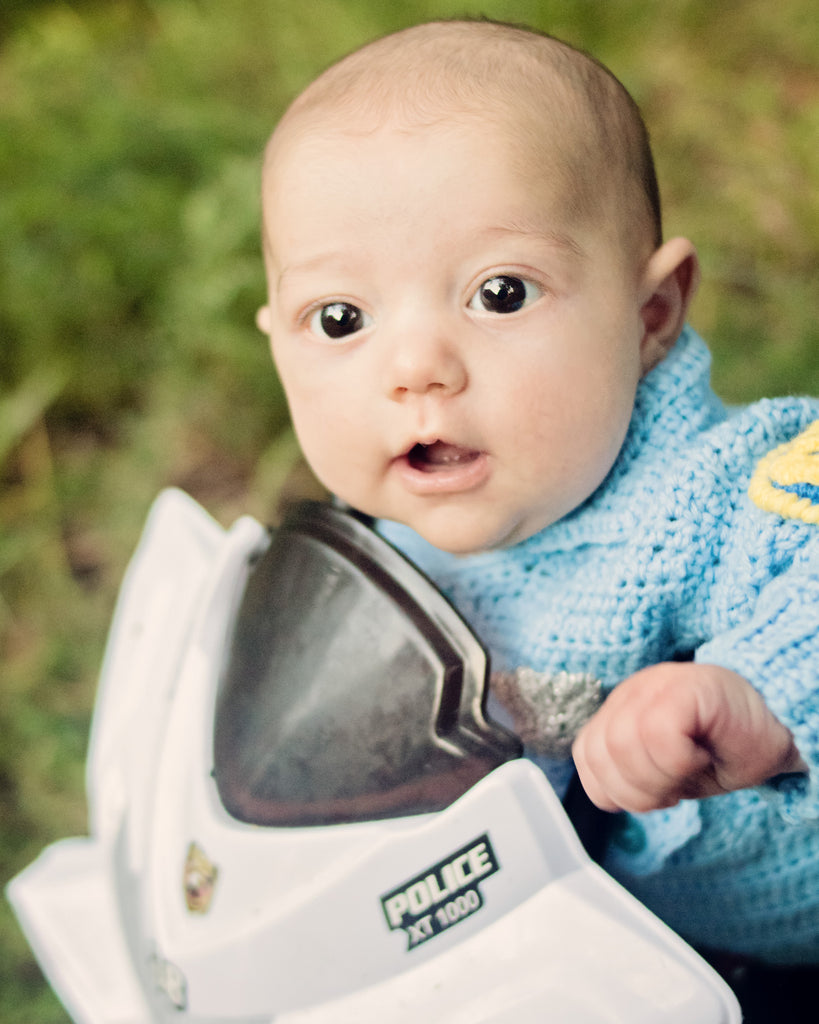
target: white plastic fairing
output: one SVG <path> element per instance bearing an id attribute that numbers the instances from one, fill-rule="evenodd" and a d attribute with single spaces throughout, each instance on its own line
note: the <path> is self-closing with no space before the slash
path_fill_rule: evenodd
<path id="1" fill-rule="evenodd" d="M 342 825 L 274 829 L 242 823 L 226 813 L 211 774 L 214 707 L 227 636 L 251 561 L 266 544 L 266 531 L 247 518 L 225 533 L 187 498 L 174 492 L 160 498 L 123 589 L 107 654 L 90 758 L 93 838 L 58 843 L 12 882 L 8 893 L 38 957 L 77 1024 L 410 1024 L 422 1019 L 434 1024 L 605 1024 L 739 1024 L 739 1009 L 729 989 L 692 950 L 589 860 L 545 776 L 527 760 L 511 760 L 486 776 L 448 807 L 431 814 Z"/>
<path id="2" fill-rule="evenodd" d="M 662 937 L 648 929 L 644 935 L 628 933 L 622 906 L 608 899 L 597 880 L 582 874 L 543 889 L 509 915 L 482 930 L 461 945 L 383 984 L 326 1005 L 278 1017 L 277 1024 L 355 1024 L 388 1020 L 393 1024 L 406 1024 L 423 1019 L 450 1024 L 598 1024 L 617 1021 L 629 1024 L 701 1024 L 734 1021 L 718 991 L 707 988 L 693 961 L 686 963 L 679 950 L 663 948 Z"/>
<path id="3" fill-rule="evenodd" d="M 120 825 L 125 801 L 130 801 L 127 814 L 132 818 L 150 810 L 133 803 L 146 788 L 143 775 L 159 745 L 193 620 L 225 540 L 224 530 L 183 492 L 173 489 L 162 492 L 152 507 L 138 548 L 126 572 L 110 631 L 94 713 L 87 764 L 87 784 L 91 831 L 107 842 Z"/>
<path id="4" fill-rule="evenodd" d="M 133 970 L 114 897 L 109 851 L 101 843 L 88 839 L 67 839 L 50 847 L 8 886 L 8 896 L 42 968 L 76 1024 L 152 1024 L 152 1020 Z"/>

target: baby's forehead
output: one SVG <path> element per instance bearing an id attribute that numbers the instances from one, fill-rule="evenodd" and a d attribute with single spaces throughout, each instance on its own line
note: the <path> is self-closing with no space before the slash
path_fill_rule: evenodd
<path id="1" fill-rule="evenodd" d="M 277 170 L 287 166 L 294 146 L 307 158 L 329 159 L 334 135 L 371 135 L 398 126 L 414 133 L 419 145 L 427 145 L 450 126 L 472 127 L 484 134 L 487 153 L 504 146 L 523 175 L 546 173 L 555 183 L 566 182 L 567 201 L 578 216 L 621 220 L 634 236 L 642 234 L 635 226 L 644 225 L 646 239 L 659 240 L 659 206 L 650 153 L 639 113 L 625 90 L 609 72 L 590 57 L 558 41 L 524 30 L 482 23 L 434 23 L 399 32 L 360 49 L 324 72 L 290 105 L 269 143 L 265 168 L 265 189 L 275 186 Z"/>
<path id="2" fill-rule="evenodd" d="M 279 212 L 292 207 L 293 193 L 314 195 L 316 202 L 345 203 L 345 196 L 365 174 L 378 184 L 401 178 L 404 166 L 434 162 L 448 172 L 457 167 L 467 192 L 490 180 L 508 182 L 509 209 L 512 195 L 526 195 L 525 211 L 553 215 L 559 208 L 564 229 L 600 222 L 599 209 L 579 187 L 581 176 L 593 180 L 594 174 L 577 174 L 577 146 L 571 142 L 575 127 L 544 123 L 538 112 L 500 102 L 489 92 L 479 111 L 458 105 L 436 109 L 434 117 L 422 117 L 416 112 L 382 110 L 378 123 L 344 107 L 344 116 L 331 107 L 303 111 L 281 125 L 271 141 L 266 158 L 263 185 L 268 241 L 276 244 L 284 239 L 277 227 Z M 488 221 L 496 216 L 485 197 L 485 210 Z M 382 189 L 376 188 L 372 198 L 382 195 Z M 473 163 L 465 154 L 477 155 Z"/>
<path id="3" fill-rule="evenodd" d="M 294 210 L 294 199 L 298 195 L 301 209 L 313 211 L 320 206 L 358 208 L 362 200 L 361 179 L 373 182 L 367 193 L 371 216 L 387 217 L 404 215 L 407 194 L 422 180 L 425 208 L 437 218 L 448 193 L 446 183 L 457 177 L 460 189 L 473 198 L 465 212 L 490 226 L 542 224 L 545 216 L 566 231 L 600 221 L 587 202 L 577 200 L 577 177 L 565 152 L 565 132 L 546 137 L 519 113 L 513 121 L 503 115 L 490 127 L 486 116 L 460 110 L 446 112 L 430 123 L 403 116 L 385 117 L 379 125 L 329 116 L 318 121 L 313 115 L 293 121 L 272 142 L 265 164 L 263 191 L 266 239 L 276 251 L 298 222 L 289 214 L 282 229 L 282 214 Z M 433 180 L 426 174 L 430 165 L 438 169 Z M 441 197 L 436 208 L 435 199 L 438 191 Z"/>
<path id="4" fill-rule="evenodd" d="M 485 148 L 488 157 L 495 155 L 500 147 L 506 155 L 510 175 L 527 178 L 539 174 L 574 176 L 576 160 L 593 158 L 593 149 L 577 142 L 582 133 L 583 118 L 575 116 L 570 99 L 557 95 L 548 103 L 495 87 L 486 81 L 478 88 L 435 95 L 428 91 L 416 104 L 403 88 L 391 97 L 376 89 L 321 96 L 319 102 L 296 103 L 289 109 L 272 135 L 266 151 L 264 180 L 265 188 L 275 185 L 281 173 L 302 173 L 309 163 L 324 164 L 338 158 L 339 151 L 349 152 L 348 142 L 363 139 L 386 143 L 397 135 L 420 151 L 434 152 L 436 146 L 445 144 L 453 134 L 472 134 Z"/>

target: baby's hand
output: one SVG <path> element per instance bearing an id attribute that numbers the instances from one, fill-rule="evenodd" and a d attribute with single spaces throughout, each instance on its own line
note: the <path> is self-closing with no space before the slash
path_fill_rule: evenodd
<path id="1" fill-rule="evenodd" d="M 619 684 L 580 732 L 572 750 L 582 784 L 592 801 L 604 810 L 639 812 L 672 806 L 682 799 L 706 797 L 760 784 L 779 773 L 807 770 L 788 730 L 771 713 L 758 693 L 743 677 L 722 667 L 693 663 L 662 663 L 642 670 Z"/>

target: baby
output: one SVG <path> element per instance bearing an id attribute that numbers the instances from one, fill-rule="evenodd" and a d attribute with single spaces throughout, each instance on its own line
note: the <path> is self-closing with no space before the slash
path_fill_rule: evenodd
<path id="1" fill-rule="evenodd" d="M 382 531 L 433 577 L 483 639 L 508 683 L 502 695 L 530 753 L 561 792 L 571 767 L 538 739 L 538 700 L 557 677 L 599 680 L 608 696 L 574 741 L 573 759 L 589 796 L 603 809 L 625 811 L 605 859 L 607 869 L 693 943 L 786 963 L 819 963 L 819 687 L 815 684 L 819 650 L 819 428 L 819 401 L 768 401 L 729 416 L 708 387 L 708 351 L 684 320 L 699 277 L 696 251 L 684 237 L 663 241 L 657 185 L 647 135 L 638 110 L 620 83 L 593 59 L 547 36 L 483 21 L 419 25 L 369 45 L 327 70 L 288 109 L 269 143 L 263 172 L 264 246 L 269 292 L 257 321 L 269 338 L 302 450 L 322 484 L 345 501 L 383 521 Z"/>

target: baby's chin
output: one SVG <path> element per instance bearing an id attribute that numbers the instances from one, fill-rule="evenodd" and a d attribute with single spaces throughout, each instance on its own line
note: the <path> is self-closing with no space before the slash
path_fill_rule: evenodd
<path id="1" fill-rule="evenodd" d="M 348 494 L 341 494 L 337 489 L 336 495 L 360 512 L 375 519 L 397 523 L 410 529 L 430 545 L 440 551 L 457 556 L 477 555 L 512 547 L 539 532 L 558 518 L 557 510 L 540 505 L 535 507 L 509 503 L 502 508 L 497 501 L 477 498 L 474 494 L 451 496 L 444 500 L 416 501 L 397 501 L 391 496 L 382 500 L 361 494 L 358 502 Z"/>
<path id="2" fill-rule="evenodd" d="M 482 554 L 511 547 L 525 540 L 541 529 L 541 525 L 517 523 L 496 523 L 484 518 L 471 522 L 465 517 L 429 516 L 420 520 L 407 517 L 400 521 L 413 530 L 428 543 L 438 550 L 460 557 Z"/>

